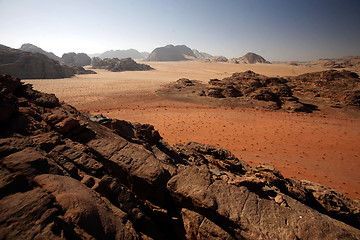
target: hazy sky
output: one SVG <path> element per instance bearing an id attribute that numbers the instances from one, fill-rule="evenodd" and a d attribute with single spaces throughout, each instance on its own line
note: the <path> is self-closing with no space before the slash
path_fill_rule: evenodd
<path id="1" fill-rule="evenodd" d="M 22 43 L 31 43 L 60 56 L 65 52 L 73 51 L 77 52 L 96 53 L 112 49 L 123 49 L 134 48 L 140 51 L 151 51 L 155 48 L 169 44 L 183 44 L 214 55 L 223 55 L 227 57 L 239 57 L 248 52 L 255 52 L 270 60 L 307 60 L 355 55 L 360 55 L 360 0 L 190 0 L 92 0 L 55 0 L 0 0 L 0 44 L 19 49 Z"/>

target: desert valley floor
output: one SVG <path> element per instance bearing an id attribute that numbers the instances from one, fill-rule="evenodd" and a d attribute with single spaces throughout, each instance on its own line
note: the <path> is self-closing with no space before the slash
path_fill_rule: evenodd
<path id="1" fill-rule="evenodd" d="M 251 65 L 239 64 L 194 62 L 146 62 L 156 70 L 140 72 L 112 72 L 96 69 L 97 74 L 81 75 L 66 79 L 52 79 L 24 80 L 33 85 L 36 90 L 55 94 L 61 100 L 66 102 L 82 111 L 87 111 L 93 114 L 102 114 L 109 117 L 127 120 L 133 122 L 150 123 L 159 131 L 164 140 L 171 144 L 182 143 L 192 141 L 215 145 L 231 150 L 235 155 L 252 165 L 267 163 L 273 165 L 287 177 L 292 177 L 314 181 L 331 187 L 354 199 L 360 199 L 360 147 L 360 117 L 358 113 L 350 112 L 339 109 L 319 106 L 320 110 L 311 114 L 301 113 L 289 113 L 281 111 L 268 111 L 259 109 L 219 107 L 209 104 L 184 101 L 159 95 L 155 92 L 164 84 L 173 82 L 180 78 L 194 79 L 206 82 L 213 78 L 221 79 L 234 73 L 249 70 L 268 76 L 293 76 L 309 72 L 322 71 L 322 68 L 289 65 L 285 64 L 255 64 Z"/>

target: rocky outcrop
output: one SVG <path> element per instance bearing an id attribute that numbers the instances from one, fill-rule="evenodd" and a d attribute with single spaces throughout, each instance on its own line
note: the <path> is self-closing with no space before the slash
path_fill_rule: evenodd
<path id="1" fill-rule="evenodd" d="M 309 66 L 318 66 L 326 68 L 335 69 L 347 68 L 353 70 L 357 70 L 355 71 L 359 72 L 360 66 L 360 57 L 358 56 L 348 56 L 350 57 L 346 57 L 335 59 L 321 59 L 314 61 L 309 62 L 304 65 Z"/>
<path id="2" fill-rule="evenodd" d="M 172 45 L 166 45 L 168 46 L 156 48 L 152 51 L 147 59 L 149 61 L 181 61 L 188 60 Z"/>
<path id="3" fill-rule="evenodd" d="M 102 60 L 102 59 L 98 57 L 94 57 L 92 60 L 92 64 L 91 62 L 93 68 L 97 68 L 104 69 L 115 72 L 128 71 L 144 71 L 153 70 L 153 68 L 148 65 L 144 64 L 140 64 L 136 62 L 132 59 L 131 58 L 121 59 L 115 58 L 111 59 L 107 58 Z"/>
<path id="4" fill-rule="evenodd" d="M 207 60 L 211 62 L 228 62 L 228 59 L 226 57 L 222 56 L 214 56 L 208 59 Z"/>
<path id="5" fill-rule="evenodd" d="M 190 48 L 185 45 L 177 45 L 173 47 L 181 54 L 185 57 L 188 58 L 194 58 L 196 57 L 194 53 Z"/>
<path id="6" fill-rule="evenodd" d="M 40 53 L 27 52 L 15 49 L 0 45 L 0 74 L 9 74 L 15 77 L 29 79 L 65 78 L 70 77 L 76 74 L 81 74 L 96 73 L 92 71 L 87 71 L 80 67 L 71 67 L 62 65 L 58 62 Z"/>
<path id="7" fill-rule="evenodd" d="M 213 57 L 213 56 L 207 53 L 198 51 L 199 50 L 193 49 L 192 50 L 194 54 L 197 59 L 209 59 Z"/>
<path id="8" fill-rule="evenodd" d="M 48 52 L 32 44 L 28 43 L 21 45 L 20 50 L 28 52 L 36 53 L 40 53 L 45 55 L 51 59 L 52 59 L 56 61 L 61 62 L 61 58 L 57 56 L 53 53 L 52 52 Z"/>
<path id="9" fill-rule="evenodd" d="M 320 99 L 320 98 L 333 104 L 337 104 L 340 106 L 346 106 L 348 105 L 353 106 L 360 107 L 360 80 L 359 75 L 353 72 L 348 71 L 344 70 L 340 71 L 334 70 L 328 70 L 328 71 L 309 73 L 289 78 L 289 84 L 296 93 L 307 96 L 307 97 Z"/>
<path id="10" fill-rule="evenodd" d="M 262 101 L 265 105 L 266 108 L 275 109 L 283 109 L 292 112 L 311 112 L 315 107 L 301 103 L 298 98 L 294 97 L 291 89 L 287 84 L 287 80 L 283 78 L 273 78 L 258 74 L 251 71 L 247 71 L 242 73 L 235 73 L 230 77 L 225 78 L 221 80 L 217 79 L 211 79 L 208 85 L 202 95 L 217 98 L 237 98 L 241 97 L 242 101 L 247 99 L 250 100 Z"/>
<path id="11" fill-rule="evenodd" d="M 65 103 L 60 103 L 54 95 L 39 92 L 9 76 L 0 76 L 0 239 L 216 239 L 358 239 L 360 235 L 359 202 L 349 199 L 331 189 L 314 183 L 284 178 L 279 171 L 268 165 L 251 167 L 228 151 L 222 148 L 196 143 L 172 146 L 162 141 L 160 135 L 151 125 L 135 124 L 120 120 L 110 119 L 100 115 L 89 118 Z"/>
<path id="12" fill-rule="evenodd" d="M 87 54 L 83 53 L 77 53 L 72 52 L 68 53 L 65 53 L 63 54 L 61 59 L 64 64 L 71 66 L 86 66 L 91 64 L 91 59 Z"/>
<path id="13" fill-rule="evenodd" d="M 265 63 L 269 64 L 270 62 L 266 60 L 261 56 L 250 52 L 239 58 L 233 58 L 229 60 L 229 62 L 239 64 L 252 64 L 261 63 Z"/>

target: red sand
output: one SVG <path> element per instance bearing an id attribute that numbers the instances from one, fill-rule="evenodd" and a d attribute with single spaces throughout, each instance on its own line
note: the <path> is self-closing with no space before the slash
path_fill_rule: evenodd
<path id="1" fill-rule="evenodd" d="M 322 69 L 271 64 L 250 65 L 189 62 L 172 62 L 168 63 L 150 63 L 158 70 L 145 72 L 129 72 L 113 73 L 97 69 L 98 75 L 79 75 L 70 79 L 30 80 L 25 81 L 34 84 L 35 89 L 56 94 L 60 99 L 72 105 L 80 110 L 89 111 L 94 114 L 102 113 L 110 117 L 153 124 L 160 132 L 164 139 L 172 144 L 193 141 L 221 146 L 232 151 L 240 158 L 253 165 L 266 162 L 275 166 L 287 177 L 294 177 L 318 182 L 331 187 L 355 199 L 360 199 L 360 118 L 342 114 L 340 109 L 323 110 L 310 114 L 293 114 L 282 112 L 273 112 L 239 108 L 232 109 L 214 108 L 197 104 L 170 101 L 155 95 L 154 92 L 160 85 L 174 81 L 181 77 L 206 81 L 211 78 L 229 76 L 231 72 L 250 70 L 270 76 L 296 75 L 307 72 L 323 70 Z"/>
<path id="2" fill-rule="evenodd" d="M 160 100 L 151 101 L 147 98 L 143 100 L 133 99 L 129 95 L 117 109 L 89 109 L 93 113 L 103 113 L 109 117 L 128 120 L 134 122 L 149 123 L 154 125 L 160 132 L 164 140 L 172 144 L 194 141 L 223 147 L 230 150 L 238 157 L 253 165 L 268 163 L 275 166 L 287 177 L 295 177 L 299 179 L 304 179 L 320 183 L 331 187 L 355 199 L 360 199 L 360 177 L 359 173 L 360 165 L 359 159 L 360 155 L 360 128 L 359 119 L 342 116 L 338 114 L 330 116 L 323 113 L 303 114 L 293 114 L 282 112 L 275 112 L 241 108 L 230 109 L 222 108 L 216 108 L 188 103 Z"/>

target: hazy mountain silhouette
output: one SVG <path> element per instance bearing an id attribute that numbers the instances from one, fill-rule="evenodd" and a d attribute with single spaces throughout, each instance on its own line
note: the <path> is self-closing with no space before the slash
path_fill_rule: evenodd
<path id="1" fill-rule="evenodd" d="M 197 49 L 192 49 L 193 52 L 196 58 L 201 59 L 203 59 L 212 58 L 213 56 L 207 53 L 198 51 Z"/>
<path id="2" fill-rule="evenodd" d="M 184 55 L 181 50 L 185 49 L 182 47 L 177 48 L 173 45 L 168 45 L 164 47 L 159 47 L 155 49 L 152 51 L 147 59 L 149 61 L 183 61 L 188 60 Z"/>
<path id="3" fill-rule="evenodd" d="M 27 44 L 23 44 L 20 48 L 20 50 L 28 52 L 36 53 L 40 53 L 43 54 L 52 59 L 60 62 L 61 60 L 61 58 L 57 56 L 53 53 L 52 52 L 48 52 L 42 49 L 41 48 L 29 43 L 25 43 Z"/>
<path id="4" fill-rule="evenodd" d="M 102 53 L 92 54 L 87 54 L 91 57 L 100 57 L 101 59 L 110 58 L 115 58 L 122 59 L 126 58 L 139 59 L 146 59 L 149 55 L 149 53 L 147 52 L 139 52 L 139 51 L 135 49 L 119 50 L 121 49 L 117 50 L 109 50 Z"/>

